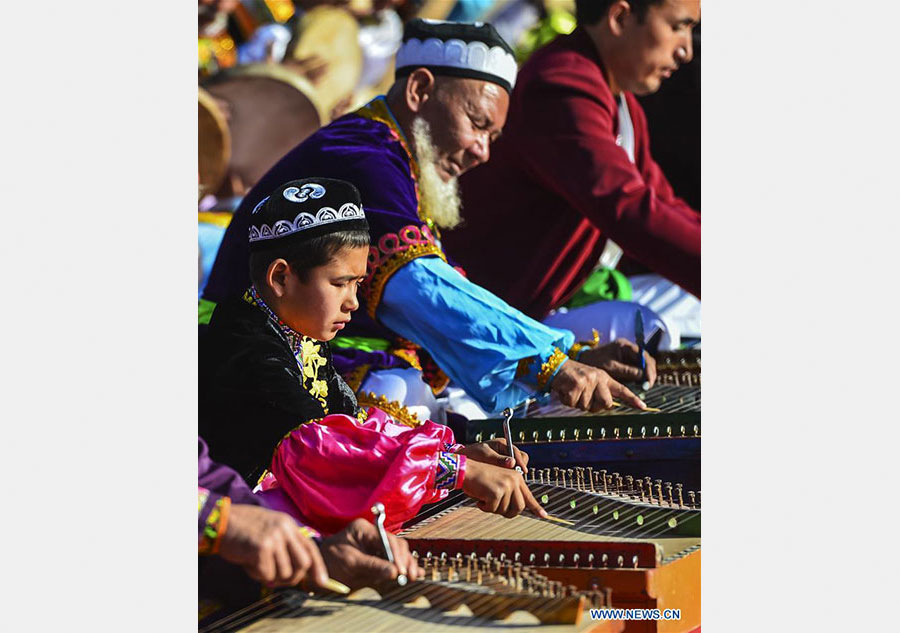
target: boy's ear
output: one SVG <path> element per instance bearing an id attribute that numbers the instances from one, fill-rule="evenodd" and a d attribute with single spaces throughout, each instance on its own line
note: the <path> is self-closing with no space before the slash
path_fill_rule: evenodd
<path id="1" fill-rule="evenodd" d="M 281 298 L 285 295 L 287 287 L 287 278 L 292 272 L 288 263 L 284 258 L 277 258 L 270 263 L 267 269 L 265 282 L 269 289 L 276 297 Z"/>

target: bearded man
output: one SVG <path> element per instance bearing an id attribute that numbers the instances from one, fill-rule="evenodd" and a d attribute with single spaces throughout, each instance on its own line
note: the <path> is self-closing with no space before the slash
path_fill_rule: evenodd
<path id="1" fill-rule="evenodd" d="M 396 62 L 396 81 L 386 95 L 320 129 L 280 160 L 246 196 L 228 228 L 204 294 L 206 305 L 243 292 L 248 283 L 247 232 L 252 211 L 264 196 L 283 182 L 312 175 L 347 180 L 359 189 L 373 239 L 366 276 L 360 290 L 362 308 L 332 344 L 334 363 L 354 389 L 360 388 L 360 404 L 390 405 L 366 400 L 367 391 L 399 402 L 422 416 L 443 422 L 434 394 L 440 394 L 452 379 L 474 402 L 459 398 L 449 406 L 478 415 L 517 405 L 535 392 L 551 390 L 566 404 L 594 411 L 612 407 L 614 396 L 630 407 L 645 408 L 643 402 L 599 366 L 605 367 L 622 379 L 639 379 L 637 348 L 620 342 L 585 351 L 586 345 L 575 345 L 573 333 L 540 324 L 468 280 L 448 260 L 440 244 L 440 229 L 454 227 L 461 219 L 456 177 L 489 159 L 490 147 L 504 124 L 517 68 L 511 49 L 489 24 L 467 24 L 414 20 L 407 24 Z M 583 351 L 597 368 L 574 360 Z M 648 378 L 654 380 L 655 367 L 648 355 Z"/>

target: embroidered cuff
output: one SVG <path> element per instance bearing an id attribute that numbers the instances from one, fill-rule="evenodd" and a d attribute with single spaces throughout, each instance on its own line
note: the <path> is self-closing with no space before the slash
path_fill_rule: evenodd
<path id="1" fill-rule="evenodd" d="M 591 341 L 583 341 L 577 342 L 569 349 L 568 356 L 572 359 L 578 361 L 582 353 L 587 349 L 592 349 L 598 346 L 600 337 L 599 333 L 596 329 L 592 329 L 592 335 L 593 337 Z"/>
<path id="2" fill-rule="evenodd" d="M 453 443 L 443 442 L 443 451 L 451 453 L 458 453 L 465 448 L 465 445 L 457 443 Z"/>
<path id="3" fill-rule="evenodd" d="M 552 379 L 556 374 L 561 366 L 569 359 L 559 348 L 554 347 L 551 353 L 541 357 L 535 356 L 520 360 L 516 374 L 516 379 L 540 391 L 546 390 Z"/>
<path id="4" fill-rule="evenodd" d="M 464 478 L 466 459 L 465 455 L 442 451 L 438 453 L 437 466 L 435 477 L 435 489 L 440 489 L 453 490 L 461 488 Z"/>
<path id="5" fill-rule="evenodd" d="M 226 530 L 232 500 L 226 496 L 218 496 L 211 493 L 206 489 L 198 487 L 198 501 L 200 521 L 200 530 L 198 542 L 198 555 L 213 554 L 218 552 L 222 536 Z"/>

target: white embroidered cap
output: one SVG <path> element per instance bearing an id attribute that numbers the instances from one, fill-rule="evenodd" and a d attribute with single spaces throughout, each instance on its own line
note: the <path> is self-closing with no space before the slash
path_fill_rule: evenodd
<path id="1" fill-rule="evenodd" d="M 479 79 L 496 83 L 510 93 L 515 84 L 517 66 L 513 51 L 492 26 L 486 23 L 462 23 L 415 19 L 406 24 L 404 39 L 396 57 L 396 77 L 402 77 L 421 67 L 429 68 L 434 74 Z"/>

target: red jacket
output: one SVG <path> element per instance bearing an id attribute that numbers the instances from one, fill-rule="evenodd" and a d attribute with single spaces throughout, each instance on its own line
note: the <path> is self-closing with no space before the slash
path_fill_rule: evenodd
<path id="1" fill-rule="evenodd" d="M 581 28 L 569 35 L 560 37 L 536 52 L 520 71 L 502 137 L 494 144 L 489 162 L 460 178 L 465 226 L 444 233 L 445 250 L 465 268 L 469 277 L 536 319 L 565 303 L 586 279 L 597 262 L 608 237 L 618 243 L 628 255 L 700 297 L 700 215 L 677 197 L 650 153 L 646 118 L 634 95 L 625 93 L 635 133 L 635 164 L 631 163 L 624 149 L 616 145 L 618 107 L 601 70 L 601 62 L 591 39 Z"/>

